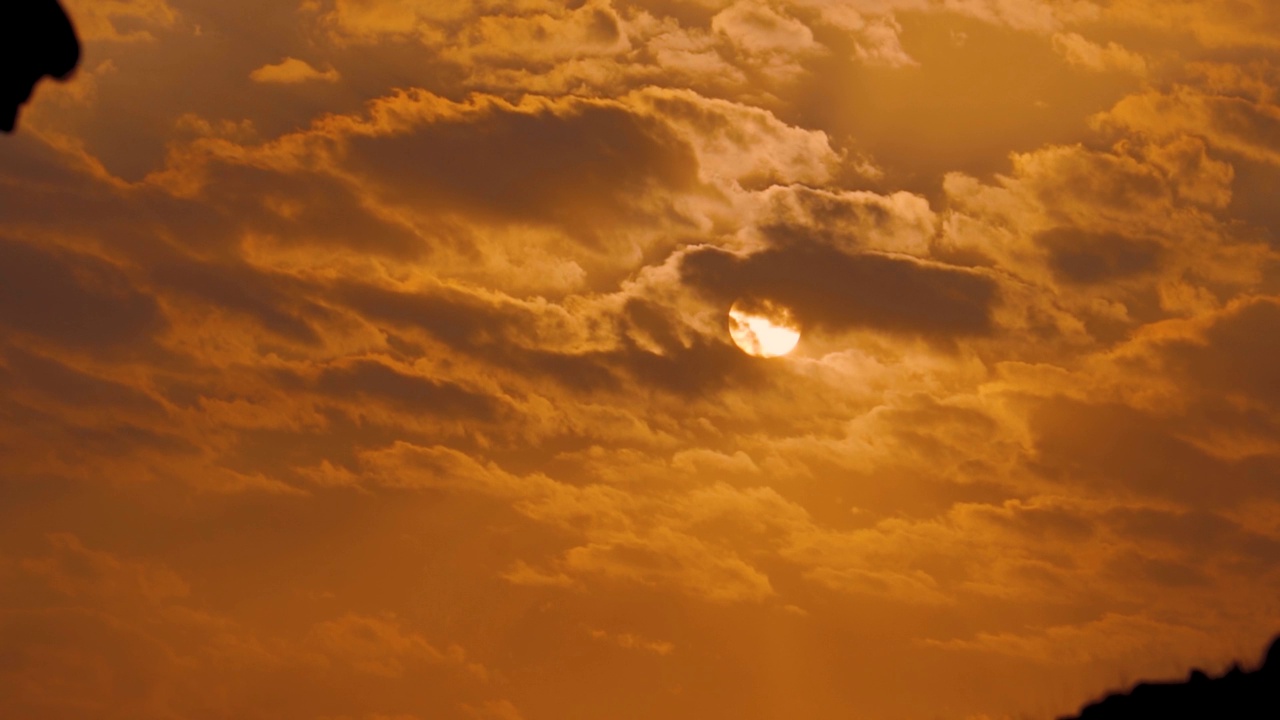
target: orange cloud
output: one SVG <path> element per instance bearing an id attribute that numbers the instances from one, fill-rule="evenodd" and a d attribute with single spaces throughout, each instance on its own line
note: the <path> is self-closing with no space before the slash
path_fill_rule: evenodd
<path id="1" fill-rule="evenodd" d="M 322 72 L 318 70 L 305 61 L 291 57 L 287 57 L 278 63 L 265 65 L 254 70 L 249 75 L 250 79 L 256 82 L 282 84 L 292 84 L 310 81 L 335 82 L 339 80 L 340 76 L 337 70 L 332 68 Z"/>

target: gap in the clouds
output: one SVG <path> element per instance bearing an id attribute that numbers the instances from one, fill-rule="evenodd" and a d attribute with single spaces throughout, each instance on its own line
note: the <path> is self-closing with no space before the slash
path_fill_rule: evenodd
<path id="1" fill-rule="evenodd" d="M 878 67 L 853 59 L 847 40 L 821 37 L 834 51 L 814 61 L 811 75 L 793 98 L 800 123 L 825 130 L 838 142 L 868 154 L 886 173 L 875 185 L 918 192 L 934 200 L 940 197 L 941 178 L 948 172 L 959 171 L 985 178 L 1008 170 L 1010 153 L 1030 151 L 1048 144 L 1065 144 L 1096 139 L 1086 121 L 1091 114 L 1107 109 L 1140 84 L 1136 78 L 1115 73 L 1095 73 L 1072 67 L 1055 52 L 1048 35 L 1016 31 L 944 13 L 901 13 L 903 49 L 920 64 L 908 67 Z"/>

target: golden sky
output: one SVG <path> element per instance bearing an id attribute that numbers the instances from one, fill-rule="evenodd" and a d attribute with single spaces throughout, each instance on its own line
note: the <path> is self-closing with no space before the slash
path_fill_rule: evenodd
<path id="1" fill-rule="evenodd" d="M 85 49 L 73 81 L 40 84 L 14 136 L 0 137 L 0 692 L 5 716 L 21 720 L 878 720 L 1055 718 L 1126 682 L 1255 659 L 1280 622 L 1280 5 L 1272 0 L 123 0 L 66 2 Z M 733 305 L 788 313 L 803 336 L 788 356 L 752 358 L 731 342 L 728 313 Z"/>

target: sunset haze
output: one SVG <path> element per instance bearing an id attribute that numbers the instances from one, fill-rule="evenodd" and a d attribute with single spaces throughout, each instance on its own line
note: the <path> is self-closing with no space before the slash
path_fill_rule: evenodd
<path id="1" fill-rule="evenodd" d="M 0 135 L 0 718 L 23 720 L 1051 720 L 1134 682 L 1258 664 L 1280 616 L 1280 2 L 1194 0 L 65 0 L 83 50 L 72 78 L 39 82 L 12 135 Z"/>

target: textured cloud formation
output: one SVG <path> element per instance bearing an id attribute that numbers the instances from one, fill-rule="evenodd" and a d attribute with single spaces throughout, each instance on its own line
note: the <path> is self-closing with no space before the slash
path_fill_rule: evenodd
<path id="1" fill-rule="evenodd" d="M 1280 60 L 1273 3 L 1014 0 L 483 0 L 311 0 L 295 3 L 68 2 L 86 45 L 76 81 L 40 88 L 0 152 L 0 695 L 17 718 L 323 718 L 333 720 L 857 717 L 861 719 L 1059 717 L 1120 683 L 1224 669 L 1275 634 L 1280 561 L 1280 285 L 1277 281 Z M 730 306 L 784 304 L 803 330 L 795 352 L 769 361 L 741 353 L 727 335 Z"/>
<path id="2" fill-rule="evenodd" d="M 340 79 L 340 75 L 334 68 L 321 72 L 306 62 L 292 57 L 287 57 L 278 63 L 265 65 L 252 71 L 249 76 L 251 80 L 264 83 L 292 84 L 310 81 L 336 82 Z"/>

